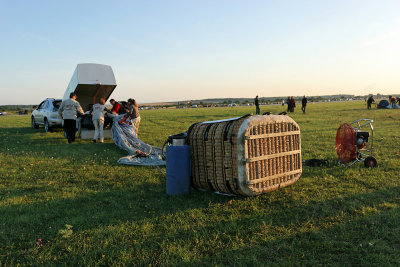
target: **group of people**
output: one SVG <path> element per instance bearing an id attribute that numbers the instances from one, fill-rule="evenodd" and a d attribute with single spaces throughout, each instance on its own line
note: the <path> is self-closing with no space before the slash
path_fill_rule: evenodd
<path id="1" fill-rule="evenodd" d="M 294 112 L 294 108 L 296 107 L 296 103 L 294 97 L 292 96 L 290 97 L 288 97 L 286 101 L 287 105 L 287 112 Z"/>
<path id="2" fill-rule="evenodd" d="M 93 104 L 90 114 L 92 115 L 92 120 L 95 130 L 93 141 L 103 143 L 104 141 L 104 126 L 105 118 L 107 118 L 107 113 L 118 115 L 125 114 L 123 118 L 129 118 L 135 126 L 136 135 L 138 131 L 140 120 L 140 115 L 137 102 L 131 98 L 123 105 L 113 99 L 109 100 L 113 108 L 109 111 L 106 107 L 104 98 L 100 98 L 98 103 Z M 74 142 L 76 133 L 76 121 L 79 116 L 85 114 L 81 106 L 77 100 L 77 97 L 75 93 L 71 93 L 69 99 L 62 101 L 58 113 L 63 118 L 64 126 L 64 131 L 69 143 Z"/>
<path id="3" fill-rule="evenodd" d="M 389 101 L 393 108 L 394 106 L 395 108 L 396 102 L 400 105 L 400 98 L 396 98 L 395 96 L 389 96 Z"/>
<path id="4" fill-rule="evenodd" d="M 292 96 L 290 97 L 288 97 L 286 101 L 288 108 L 287 106 L 287 111 L 290 112 L 294 112 L 294 108 L 296 107 L 296 103 L 294 97 Z M 306 108 L 308 100 L 307 99 L 305 95 L 304 95 L 302 99 L 302 105 L 301 109 L 303 113 L 306 113 Z"/>
<path id="5" fill-rule="evenodd" d="M 295 100 L 293 96 L 287 98 L 286 102 L 288 106 L 287 108 L 287 112 L 294 112 L 294 109 L 296 106 Z M 307 99 L 305 95 L 304 95 L 302 99 L 302 105 L 301 109 L 303 113 L 305 113 L 308 100 Z M 256 107 L 256 114 L 258 115 L 260 114 L 259 101 L 258 95 L 257 95 L 254 100 L 254 103 Z M 284 101 L 282 101 L 282 106 L 284 105 Z"/>
<path id="6" fill-rule="evenodd" d="M 392 108 L 399 108 L 398 107 L 398 106 L 396 107 L 396 104 L 397 102 L 399 106 L 400 104 L 400 98 L 396 98 L 395 96 L 391 96 L 391 94 L 388 98 L 389 101 L 388 101 Z M 371 109 L 372 102 L 373 104 L 375 101 L 373 97 L 373 95 L 370 95 L 366 101 L 367 103 L 367 109 Z"/>

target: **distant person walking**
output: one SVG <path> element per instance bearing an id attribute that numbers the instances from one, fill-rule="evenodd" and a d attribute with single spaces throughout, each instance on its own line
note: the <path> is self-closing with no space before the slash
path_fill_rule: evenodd
<path id="1" fill-rule="evenodd" d="M 61 104 L 58 112 L 61 117 L 63 118 L 64 126 L 64 130 L 69 143 L 74 142 L 75 140 L 76 128 L 76 124 L 77 114 L 83 115 L 83 110 L 80 105 L 76 100 L 77 97 L 75 93 L 71 93 L 69 99 L 64 100 Z"/>
<path id="2" fill-rule="evenodd" d="M 374 100 L 372 95 L 368 98 L 367 103 L 367 109 L 371 109 L 371 104 L 376 101 Z"/>
<path id="3" fill-rule="evenodd" d="M 259 115 L 260 113 L 259 102 L 258 95 L 257 95 L 254 100 L 254 101 L 256 108 L 256 114 Z"/>
<path id="4" fill-rule="evenodd" d="M 104 98 L 100 98 L 99 103 L 94 104 L 92 108 L 92 119 L 95 129 L 94 137 L 93 138 L 93 142 L 96 142 L 98 139 L 100 143 L 104 143 L 104 118 L 105 104 L 105 100 Z"/>
<path id="5" fill-rule="evenodd" d="M 129 100 L 128 98 L 128 114 L 130 117 L 135 127 L 136 134 L 138 135 L 138 130 L 141 118 L 140 115 L 138 107 L 138 105 L 135 99 L 130 98 Z"/>
<path id="6" fill-rule="evenodd" d="M 306 111 L 307 99 L 305 96 L 305 94 L 302 99 L 302 106 L 301 110 L 303 111 L 303 115 Z"/>
<path id="7" fill-rule="evenodd" d="M 291 100 L 289 96 L 286 101 L 287 105 L 287 112 L 290 112 L 291 108 Z"/>

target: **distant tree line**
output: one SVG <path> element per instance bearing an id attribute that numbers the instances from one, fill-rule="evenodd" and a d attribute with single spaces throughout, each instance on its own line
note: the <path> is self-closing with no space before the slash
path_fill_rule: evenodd
<path id="1" fill-rule="evenodd" d="M 0 109 L 1 112 L 6 111 L 23 111 L 28 110 L 28 112 L 32 111 L 33 109 L 33 105 L 2 105 L 1 104 Z"/>
<path id="2" fill-rule="evenodd" d="M 160 105 L 154 105 L 159 108 L 182 107 L 191 107 L 192 105 L 207 106 L 225 106 L 229 105 L 233 103 L 239 105 L 250 105 L 254 104 L 254 98 L 217 98 L 215 99 L 189 100 L 181 101 L 168 104 Z M 370 94 L 366 95 L 361 95 L 357 96 L 353 95 L 341 94 L 339 95 L 310 96 L 306 96 L 309 102 L 319 102 L 328 100 L 331 101 L 341 101 L 349 99 L 358 99 L 363 100 L 367 99 Z M 33 105 L 0 105 L 0 112 L 7 111 L 18 112 L 22 111 L 26 111 L 31 112 L 33 109 Z M 259 97 L 260 104 L 270 104 L 286 102 L 287 97 L 282 96 L 280 97 Z M 389 98 L 389 95 L 384 95 L 379 93 L 375 95 L 376 99 L 385 98 Z M 303 96 L 295 96 L 295 101 L 301 101 Z M 396 94 L 392 95 L 396 97 L 400 96 Z"/>

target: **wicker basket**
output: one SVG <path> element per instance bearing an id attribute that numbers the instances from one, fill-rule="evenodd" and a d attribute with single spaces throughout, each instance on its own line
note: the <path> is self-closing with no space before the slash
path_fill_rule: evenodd
<path id="1" fill-rule="evenodd" d="M 280 115 L 257 115 L 220 121 L 205 122 L 196 124 L 191 128 L 188 134 L 191 152 L 192 166 L 192 185 L 197 188 L 209 189 L 220 192 L 252 196 L 287 186 L 298 180 L 302 172 L 300 128 L 298 124 L 288 116 Z"/>

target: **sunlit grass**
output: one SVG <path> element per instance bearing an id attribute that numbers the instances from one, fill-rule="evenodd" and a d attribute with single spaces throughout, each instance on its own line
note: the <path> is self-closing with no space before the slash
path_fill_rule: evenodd
<path id="1" fill-rule="evenodd" d="M 304 167 L 302 176 L 298 182 L 286 188 L 256 197 L 228 197 L 195 190 L 188 196 L 168 197 L 165 193 L 165 168 L 120 166 L 116 161 L 127 154 L 108 140 L 103 144 L 77 139 L 77 143 L 67 144 L 61 129 L 46 134 L 42 129 L 31 129 L 29 116 L 0 116 L 0 265 L 126 265 L 204 265 L 208 266 L 261 265 L 399 265 L 400 205 L 399 148 L 400 118 L 398 110 L 367 110 L 364 102 L 308 104 L 307 114 L 301 114 L 299 107 L 291 116 L 301 126 L 303 159 L 318 158 L 330 160 L 329 167 Z M 228 108 L 151 110 L 141 112 L 142 120 L 138 136 L 149 144 L 161 146 L 168 135 L 182 132 L 195 122 L 241 116 L 255 111 L 253 106 Z M 336 130 L 341 123 L 354 121 L 361 118 L 375 119 L 375 153 L 379 167 L 366 170 L 361 163 L 345 169 L 338 164 L 334 149 Z M 281 106 L 261 106 L 261 112 L 269 111 L 277 113 L 286 109 Z"/>

